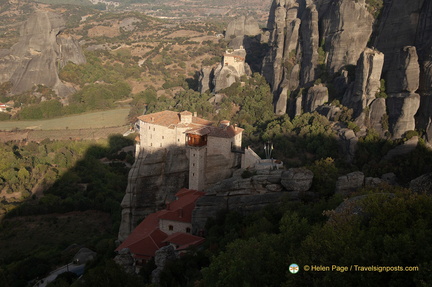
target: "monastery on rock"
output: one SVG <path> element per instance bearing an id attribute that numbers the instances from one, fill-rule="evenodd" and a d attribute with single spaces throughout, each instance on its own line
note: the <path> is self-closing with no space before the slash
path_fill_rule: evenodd
<path id="1" fill-rule="evenodd" d="M 184 147 L 187 151 L 187 155 L 189 159 L 189 188 L 201 191 L 209 184 L 216 182 L 227 177 L 226 170 L 241 164 L 241 154 L 238 153 L 241 149 L 242 137 L 243 129 L 234 125 L 230 125 L 230 121 L 221 121 L 219 126 L 212 126 L 213 123 L 204 119 L 200 118 L 188 111 L 179 112 L 167 111 L 163 111 L 138 117 L 139 121 L 139 144 L 137 148 L 137 153 L 147 149 L 159 148 Z M 225 170 L 219 169 L 223 166 Z"/>

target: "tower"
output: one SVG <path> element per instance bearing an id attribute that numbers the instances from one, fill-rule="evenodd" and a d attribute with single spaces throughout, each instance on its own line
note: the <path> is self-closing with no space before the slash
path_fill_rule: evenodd
<path id="1" fill-rule="evenodd" d="M 189 189 L 197 190 L 200 191 L 204 189 L 206 184 L 206 180 L 205 176 L 207 155 L 207 135 L 210 131 L 206 128 L 200 128 L 202 129 L 191 130 L 186 133 L 187 137 L 187 145 L 189 156 Z"/>

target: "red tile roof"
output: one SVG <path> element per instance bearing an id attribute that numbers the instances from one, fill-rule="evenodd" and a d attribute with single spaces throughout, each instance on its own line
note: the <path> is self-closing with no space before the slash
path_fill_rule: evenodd
<path id="1" fill-rule="evenodd" d="M 232 125 L 229 126 L 225 128 L 209 127 L 206 128 L 210 129 L 210 133 L 207 135 L 209 136 L 227 138 L 231 138 L 240 133 L 244 130 L 243 129 Z"/>
<path id="2" fill-rule="evenodd" d="M 156 251 L 157 250 L 165 245 L 161 242 L 169 236 L 160 230 L 159 229 L 159 223 L 158 212 L 149 215 L 138 225 L 121 245 L 117 247 L 115 251 L 119 251 L 125 248 L 129 248 L 132 254 L 136 257 L 144 259 L 148 259 L 154 256 Z"/>
<path id="3" fill-rule="evenodd" d="M 213 124 L 212 122 L 201 118 L 196 117 L 192 117 L 192 124 L 181 124 L 180 115 L 191 115 L 191 112 L 185 111 L 180 113 L 172 111 L 166 111 L 158 112 L 146 115 L 139 116 L 138 119 L 144 122 L 150 123 L 167 127 L 182 126 L 189 126 L 197 128 L 201 126 L 205 126 Z"/>
<path id="4" fill-rule="evenodd" d="M 195 246 L 203 243 L 206 240 L 202 237 L 196 236 L 188 233 L 176 232 L 167 237 L 163 242 L 167 242 L 172 243 L 178 246 L 177 250 L 182 250 L 187 248 L 191 246 Z"/>
<path id="5" fill-rule="evenodd" d="M 137 258 L 147 260 L 154 256 L 157 250 L 166 245 L 164 240 L 169 237 L 168 235 L 159 229 L 159 219 L 165 219 L 184 222 L 191 222 L 192 218 L 192 212 L 195 206 L 195 203 L 198 198 L 204 195 L 204 192 L 200 192 L 195 190 L 191 190 L 184 188 L 179 191 L 176 195 L 178 199 L 169 204 L 169 209 L 165 209 L 149 215 L 137 226 L 121 245 L 117 247 L 115 251 L 119 251 L 125 248 L 129 248 L 130 252 Z M 191 241 L 189 245 L 194 244 L 195 241 Z"/>
<path id="6" fill-rule="evenodd" d="M 204 195 L 204 192 L 192 191 L 188 192 L 184 191 L 178 199 L 170 203 L 165 210 L 165 212 L 159 216 L 159 219 L 162 219 L 183 222 L 192 222 L 192 212 L 195 207 L 195 203 L 198 198 Z"/>

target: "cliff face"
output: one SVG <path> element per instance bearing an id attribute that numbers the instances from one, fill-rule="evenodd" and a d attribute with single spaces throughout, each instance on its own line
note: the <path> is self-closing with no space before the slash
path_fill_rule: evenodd
<path id="1" fill-rule="evenodd" d="M 77 64 L 85 63 L 85 58 L 79 45 L 74 38 L 61 34 L 65 27 L 65 22 L 61 15 L 45 11 L 38 11 L 29 18 L 22 26 L 20 30 L 20 40 L 8 51 L 3 51 L 0 61 L 0 82 L 12 81 L 13 86 L 12 93 L 18 94 L 31 89 L 35 85 L 41 84 L 51 88 L 60 96 L 63 97 L 74 92 L 73 88 L 62 83 L 57 75 L 60 68 L 70 61 Z"/>
<path id="2" fill-rule="evenodd" d="M 312 102 L 319 103 L 322 99 L 322 93 L 306 93 L 299 97 L 298 89 L 311 87 L 318 81 L 332 86 L 332 93 L 329 93 L 329 100 L 338 99 L 345 105 L 353 109 L 359 125 L 380 128 L 381 123 L 377 116 L 387 114 L 389 121 L 389 130 L 395 138 L 400 137 L 410 129 L 430 129 L 432 113 L 432 2 L 423 0 L 406 1 L 402 0 L 384 0 L 382 11 L 374 11 L 365 0 L 274 0 L 270 10 L 268 24 L 269 43 L 270 48 L 263 62 L 262 72 L 270 84 L 275 95 L 275 110 L 277 114 L 289 113 L 292 117 L 298 113 L 299 107 L 303 107 L 303 112 L 309 112 L 317 108 Z M 384 79 L 387 99 L 377 101 L 376 94 L 382 89 L 380 79 Z M 320 98 L 314 99 L 314 94 Z M 382 128 L 379 132 L 383 134 Z"/>
<path id="3" fill-rule="evenodd" d="M 136 160 L 129 173 L 128 180 L 128 184 L 125 195 L 121 204 L 122 208 L 122 219 L 119 231 L 119 240 L 123 241 L 143 218 L 149 214 L 155 212 L 163 207 L 166 201 L 171 201 L 175 199 L 174 194 L 182 187 L 187 186 L 187 182 L 189 169 L 189 163 L 185 149 L 173 149 L 154 149 L 142 150 Z"/>

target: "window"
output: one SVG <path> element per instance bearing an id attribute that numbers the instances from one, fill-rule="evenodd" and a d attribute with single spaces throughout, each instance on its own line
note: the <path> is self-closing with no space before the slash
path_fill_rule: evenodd
<path id="1" fill-rule="evenodd" d="M 191 230 L 188 226 L 186 229 L 187 234 L 188 233 L 192 232 L 191 231 Z"/>
<path id="2" fill-rule="evenodd" d="M 162 139 L 164 139 L 164 136 L 162 136 Z"/>
<path id="3" fill-rule="evenodd" d="M 168 227 L 170 231 L 173 231 L 173 226 L 172 225 L 168 225 L 170 226 Z"/>

